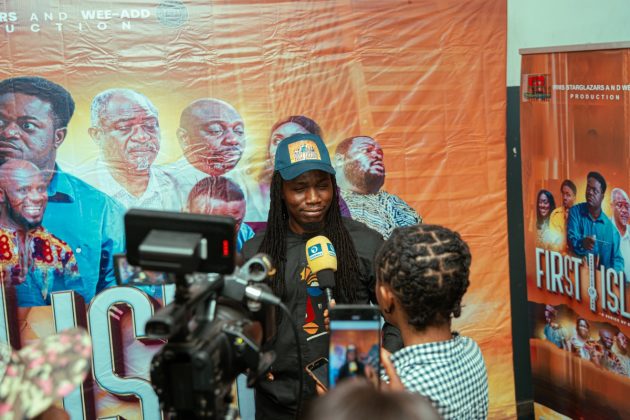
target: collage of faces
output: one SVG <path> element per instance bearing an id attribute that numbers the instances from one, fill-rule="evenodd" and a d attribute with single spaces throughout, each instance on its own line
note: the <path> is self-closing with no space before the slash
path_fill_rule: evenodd
<path id="1" fill-rule="evenodd" d="M 536 246 L 580 257 L 585 257 L 589 254 L 594 254 L 597 267 L 601 265 L 624 273 L 626 279 L 630 279 L 630 233 L 628 229 L 628 220 L 630 216 L 630 200 L 627 193 L 621 188 L 608 186 L 605 177 L 598 172 L 592 171 L 586 175 L 585 201 L 579 202 L 575 183 L 569 179 L 564 180 L 555 198 L 553 193 L 544 189 L 539 191 L 536 198 Z M 607 215 L 603 210 L 603 201 L 609 191 L 611 214 Z"/>
<path id="2" fill-rule="evenodd" d="M 558 321 L 560 317 L 558 309 L 551 305 L 544 305 L 544 319 L 543 338 L 552 343 L 560 349 L 568 351 L 575 356 L 592 363 L 599 368 L 630 378 L 630 350 L 628 336 L 618 328 L 605 323 L 593 323 L 582 317 L 570 317 L 575 320 L 573 325 L 566 324 Z"/>
<path id="3" fill-rule="evenodd" d="M 302 114 L 280 118 L 270 129 L 264 168 L 254 176 L 237 167 L 247 145 L 247 125 L 237 110 L 226 101 L 214 98 L 193 99 L 180 113 L 176 139 L 181 149 L 181 158 L 165 165 L 154 165 L 162 144 L 159 111 L 147 96 L 138 91 L 125 88 L 108 89 L 95 95 L 89 108 L 90 126 L 87 133 L 70 133 L 67 128 L 76 109 L 72 95 L 65 87 L 42 77 L 16 77 L 0 81 L 0 276 L 3 284 L 15 286 L 18 306 L 49 306 L 51 292 L 74 289 L 87 303 L 100 291 L 115 284 L 113 256 L 125 252 L 123 216 L 128 208 L 139 208 L 232 216 L 237 222 L 237 248 L 265 226 L 269 209 L 269 190 L 276 148 L 281 140 L 293 134 L 310 133 L 327 139 L 321 125 Z M 347 133 L 348 137 L 331 150 L 343 214 L 366 224 L 387 239 L 393 228 L 422 222 L 419 214 L 401 198 L 384 190 L 385 175 L 384 152 L 376 139 L 357 133 Z M 92 139 L 99 158 L 76 167 L 66 168 L 57 161 L 57 153 L 67 136 L 86 136 Z"/>

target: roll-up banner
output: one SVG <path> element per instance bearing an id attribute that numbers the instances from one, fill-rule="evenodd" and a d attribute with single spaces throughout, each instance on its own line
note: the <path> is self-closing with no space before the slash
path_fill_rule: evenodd
<path id="1" fill-rule="evenodd" d="M 523 50 L 520 106 L 526 262 L 530 324 L 530 348 L 537 418 L 628 418 L 630 414 L 630 282 L 630 198 L 629 146 L 630 142 L 630 46 L 626 43 Z"/>

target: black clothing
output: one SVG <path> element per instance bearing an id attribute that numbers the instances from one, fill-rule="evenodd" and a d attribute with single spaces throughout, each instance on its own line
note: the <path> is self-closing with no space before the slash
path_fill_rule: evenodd
<path id="1" fill-rule="evenodd" d="M 307 240 L 321 233 L 317 232 L 299 235 L 289 231 L 287 235 L 287 253 L 285 267 L 285 295 L 282 300 L 292 314 L 292 319 L 281 315 L 276 337 L 272 339 L 267 348 L 274 349 L 277 357 L 271 369 L 273 381 L 262 379 L 256 388 L 256 419 L 294 419 L 298 387 L 298 381 L 296 345 L 290 322 L 294 322 L 299 329 L 304 366 L 320 357 L 328 357 L 329 337 L 324 325 L 323 311 L 328 307 L 325 295 L 318 286 L 316 275 L 312 273 L 307 265 L 305 248 Z M 374 292 L 375 278 L 373 263 L 375 255 L 383 242 L 382 235 L 359 222 L 344 218 L 344 224 L 352 239 L 358 256 L 360 273 L 357 273 L 362 287 L 356 291 L 356 301 L 351 303 L 363 304 L 371 302 L 376 303 Z M 392 352 L 402 348 L 402 342 L 399 331 L 389 324 L 384 325 L 384 346 Z M 242 252 L 245 259 L 249 258 L 258 252 L 264 233 L 260 232 L 243 246 Z M 303 408 L 307 401 L 316 396 L 315 383 L 305 372 L 303 366 L 300 372 L 304 377 Z"/>

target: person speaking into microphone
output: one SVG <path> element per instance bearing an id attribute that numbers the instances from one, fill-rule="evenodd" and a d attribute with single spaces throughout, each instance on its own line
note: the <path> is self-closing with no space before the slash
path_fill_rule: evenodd
<path id="1" fill-rule="evenodd" d="M 381 235 L 363 224 L 341 216 L 335 175 L 326 146 L 319 136 L 311 134 L 297 134 L 286 138 L 278 144 L 270 190 L 270 208 L 266 228 L 244 244 L 242 251 L 246 260 L 258 252 L 267 253 L 271 258 L 277 273 L 267 281 L 274 293 L 280 297 L 293 316 L 279 316 L 277 334 L 267 346 L 276 352 L 277 357 L 265 380 L 259 382 L 256 387 L 256 419 L 295 419 L 298 399 L 304 402 L 316 397 L 315 382 L 304 372 L 304 366 L 328 354 L 329 339 L 324 320 L 324 312 L 328 307 L 328 299 L 333 297 L 337 303 L 377 303 L 374 292 L 375 282 L 373 259 L 383 240 Z M 335 255 L 336 268 L 323 269 L 308 256 L 307 242 L 319 236 L 324 237 L 318 244 L 327 250 L 329 245 Z M 384 328 L 384 347 L 393 352 L 402 347 L 400 333 L 387 323 Z M 303 357 L 303 367 L 298 373 L 296 347 L 290 322 L 298 326 Z M 299 374 L 304 376 L 304 395 L 298 395 Z"/>

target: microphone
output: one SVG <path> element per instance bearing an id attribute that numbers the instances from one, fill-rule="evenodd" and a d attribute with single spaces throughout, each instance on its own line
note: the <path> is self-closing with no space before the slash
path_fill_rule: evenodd
<path id="1" fill-rule="evenodd" d="M 337 259 L 335 250 L 329 239 L 325 236 L 319 235 L 308 240 L 306 244 L 306 257 L 309 266 L 317 276 L 320 288 L 326 293 L 328 304 L 333 300 L 332 290 L 335 286 L 335 280 L 334 273 L 337 269 Z"/>

